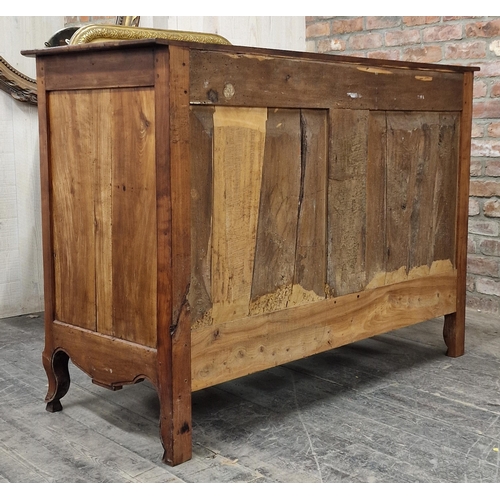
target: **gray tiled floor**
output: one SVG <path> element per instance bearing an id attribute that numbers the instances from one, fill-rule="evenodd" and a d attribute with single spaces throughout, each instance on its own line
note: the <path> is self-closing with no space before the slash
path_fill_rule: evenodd
<path id="1" fill-rule="evenodd" d="M 62 401 L 65 410 L 55 414 L 45 412 L 46 377 L 40 360 L 43 346 L 43 314 L 4 319 L 0 320 L 0 482 L 28 483 L 109 482 L 169 482 L 214 483 L 245 482 L 309 483 L 327 482 L 436 483 L 499 483 L 500 477 L 500 318 L 470 311 L 467 320 L 466 355 L 455 359 L 446 357 L 440 318 L 220 385 L 193 394 L 193 460 L 173 468 L 162 464 L 158 427 L 159 409 L 155 389 L 145 382 L 113 393 L 92 384 L 86 375 L 71 365 L 72 386 Z"/>

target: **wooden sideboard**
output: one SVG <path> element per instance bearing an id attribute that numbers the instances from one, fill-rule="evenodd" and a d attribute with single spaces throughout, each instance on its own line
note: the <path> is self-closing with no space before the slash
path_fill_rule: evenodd
<path id="1" fill-rule="evenodd" d="M 70 384 L 68 359 L 99 384 L 114 390 L 147 379 L 157 388 L 160 402 L 160 426 L 165 462 L 175 466 L 191 458 L 191 392 L 339 346 L 444 315 L 444 337 L 449 357 L 464 353 L 466 254 L 473 68 L 364 59 L 231 46 L 155 40 L 143 40 L 62 47 L 23 52 L 37 58 L 44 255 L 46 341 L 42 359 L 48 377 L 47 410 L 58 411 Z"/>

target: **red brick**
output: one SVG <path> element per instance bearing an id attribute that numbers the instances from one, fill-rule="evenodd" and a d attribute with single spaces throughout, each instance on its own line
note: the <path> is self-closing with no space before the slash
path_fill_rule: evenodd
<path id="1" fill-rule="evenodd" d="M 473 97 L 477 99 L 478 98 L 485 97 L 487 93 L 487 84 L 482 80 L 475 79 L 474 82 L 473 93 Z"/>
<path id="2" fill-rule="evenodd" d="M 458 39 L 462 38 L 462 25 L 441 25 L 439 26 L 425 28 L 422 33 L 422 37 L 424 42 L 429 42 L 444 41 Z"/>
<path id="3" fill-rule="evenodd" d="M 473 255 L 469 255 L 467 259 L 467 272 L 473 274 L 484 276 L 498 277 L 498 263 L 494 260 L 488 257 L 484 257 Z"/>
<path id="4" fill-rule="evenodd" d="M 470 295 L 472 294 L 467 294 L 466 301 L 467 307 L 471 309 L 492 314 L 498 314 L 500 311 L 500 299 L 493 297 Z"/>
<path id="5" fill-rule="evenodd" d="M 500 137 L 500 123 L 496 122 L 498 123 L 492 123 L 488 126 L 487 130 L 490 137 L 494 137 L 496 138 Z"/>
<path id="6" fill-rule="evenodd" d="M 465 32 L 467 37 L 489 37 L 487 38 L 498 36 L 500 33 L 500 20 L 496 20 L 487 22 L 478 22 L 466 25 Z"/>
<path id="7" fill-rule="evenodd" d="M 475 277 L 471 276 L 467 275 L 469 276 L 466 276 L 466 287 L 467 291 L 472 292 L 475 290 Z"/>
<path id="8" fill-rule="evenodd" d="M 489 160 L 486 165 L 485 175 L 493 177 L 500 177 L 500 161 L 494 160 Z"/>
<path id="9" fill-rule="evenodd" d="M 432 24 L 440 21 L 440 16 L 406 16 L 404 17 L 403 18 L 403 23 L 408 26 L 412 26 L 428 24 Z"/>
<path id="10" fill-rule="evenodd" d="M 366 16 L 366 29 L 369 30 L 388 28 L 399 26 L 401 23 L 401 17 L 383 16 L 374 16 L 376 17 Z"/>
<path id="11" fill-rule="evenodd" d="M 470 175 L 473 176 L 481 176 L 482 174 L 482 162 L 479 160 L 474 160 L 476 161 L 471 161 L 470 166 Z"/>
<path id="12" fill-rule="evenodd" d="M 330 33 L 330 23 L 326 22 L 321 22 L 323 23 L 318 23 L 312 24 L 306 27 L 306 37 L 308 38 L 315 37 L 328 36 Z"/>
<path id="13" fill-rule="evenodd" d="M 475 18 L 475 16 L 443 16 L 443 21 L 454 21 L 458 20 L 471 19 Z"/>
<path id="14" fill-rule="evenodd" d="M 478 157 L 500 157 L 500 141 L 491 139 L 493 140 L 484 139 L 478 138 L 480 139 L 473 139 L 471 145 L 471 156 Z"/>
<path id="15" fill-rule="evenodd" d="M 352 35 L 348 42 L 350 48 L 356 50 L 377 48 L 382 46 L 382 35 L 378 33 L 369 33 L 371 34 L 366 34 Z"/>
<path id="16" fill-rule="evenodd" d="M 479 203 L 478 200 L 471 198 L 469 200 L 469 204 L 468 215 L 471 216 L 479 215 L 480 211 Z"/>
<path id="17" fill-rule="evenodd" d="M 498 223 L 495 221 L 489 221 L 475 220 L 473 219 L 469 221 L 468 225 L 469 229 L 469 233 L 487 236 L 498 236 L 499 232 Z"/>
<path id="18" fill-rule="evenodd" d="M 399 30 L 395 31 L 390 31 L 385 34 L 385 42 L 386 46 L 396 46 L 420 43 L 420 30 Z"/>
<path id="19" fill-rule="evenodd" d="M 480 69 L 476 74 L 475 72 L 475 77 L 495 77 L 500 76 L 500 61 L 488 61 L 485 60 L 478 62 L 471 64 L 471 65 L 480 67 Z"/>
<path id="20" fill-rule="evenodd" d="M 485 197 L 500 196 L 500 181 L 490 181 L 474 179 L 471 179 L 470 184 L 470 195 L 472 196 Z"/>
<path id="21" fill-rule="evenodd" d="M 344 40 L 334 39 L 328 39 L 324 40 L 318 40 L 318 52 L 323 53 L 337 51 L 344 51 L 346 44 Z"/>
<path id="22" fill-rule="evenodd" d="M 372 51 L 367 53 L 367 57 L 376 59 L 399 60 L 400 60 L 400 51 L 396 49 L 392 49 L 394 50 L 384 50 Z"/>
<path id="23" fill-rule="evenodd" d="M 467 253 L 469 254 L 473 254 L 477 253 L 477 244 L 475 240 L 469 235 L 468 238 Z"/>
<path id="24" fill-rule="evenodd" d="M 484 204 L 483 209 L 484 215 L 488 217 L 493 217 L 497 218 L 500 217 L 500 200 L 496 199 L 490 199 L 492 200 L 487 200 Z"/>
<path id="25" fill-rule="evenodd" d="M 427 46 L 421 47 L 408 48 L 404 50 L 403 55 L 404 60 L 410 61 L 421 62 L 438 62 L 442 60 L 442 51 L 440 46 Z"/>
<path id="26" fill-rule="evenodd" d="M 482 240 L 479 246 L 480 251 L 485 255 L 495 256 L 496 257 L 500 257 L 500 240 L 490 239 L 486 239 Z"/>
<path id="27" fill-rule="evenodd" d="M 332 24 L 332 34 L 339 34 L 355 32 L 362 31 L 363 29 L 363 17 L 359 17 L 345 20 L 334 20 Z"/>
<path id="28" fill-rule="evenodd" d="M 500 281 L 489 278 L 478 278 L 476 281 L 476 288 L 478 292 L 483 294 L 490 295 L 500 296 Z"/>
<path id="29" fill-rule="evenodd" d="M 490 95 L 492 97 L 500 97 L 500 82 L 497 82 L 492 85 Z"/>
<path id="30" fill-rule="evenodd" d="M 473 122 L 472 125 L 471 137 L 476 138 L 483 137 L 484 135 L 483 129 L 483 125 L 479 123 L 475 122 Z"/>
<path id="31" fill-rule="evenodd" d="M 474 42 L 469 42 L 449 44 L 445 45 L 445 59 L 462 59 L 481 58 L 486 57 L 486 43 L 482 41 L 476 41 Z"/>
<path id="32" fill-rule="evenodd" d="M 477 119 L 478 118 L 500 118 L 500 101 L 491 99 L 483 102 L 475 102 L 473 105 L 473 117 Z"/>

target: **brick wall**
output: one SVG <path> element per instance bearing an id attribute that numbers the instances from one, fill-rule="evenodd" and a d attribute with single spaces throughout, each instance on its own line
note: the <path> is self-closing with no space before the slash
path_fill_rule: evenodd
<path id="1" fill-rule="evenodd" d="M 474 66 L 481 66 L 481 71 L 475 74 L 469 211 L 468 286 L 467 305 L 472 308 L 500 315 L 500 17 L 415 16 L 411 17 L 306 17 L 306 37 L 307 51 L 387 59 Z"/>

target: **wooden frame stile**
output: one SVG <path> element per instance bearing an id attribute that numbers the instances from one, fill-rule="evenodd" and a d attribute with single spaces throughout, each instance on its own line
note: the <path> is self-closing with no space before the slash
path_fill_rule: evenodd
<path id="1" fill-rule="evenodd" d="M 459 149 L 459 168 L 457 184 L 456 248 L 457 290 L 456 312 L 445 316 L 445 321 L 443 331 L 444 340 L 448 349 L 446 354 L 451 357 L 463 356 L 465 348 L 466 287 L 467 263 L 468 215 L 470 168 L 471 132 L 472 120 L 472 93 L 474 76 L 472 72 L 465 72 L 463 78 L 463 106 L 462 110 Z"/>
<path id="2" fill-rule="evenodd" d="M 45 61 L 37 58 L 37 82 L 39 95 L 38 104 L 38 111 L 40 135 L 40 159 L 41 205 L 44 272 L 44 320 L 46 332 L 50 332 L 55 318 L 54 295 L 54 270 L 52 264 L 53 249 L 51 223 L 51 182 L 50 161 L 48 108 L 45 77 Z M 45 335 L 45 346 L 42 355 L 42 360 L 48 379 L 48 390 L 45 398 L 47 411 L 52 412 L 60 411 L 62 407 L 60 400 L 69 390 L 70 378 L 68 366 L 69 356 L 62 350 L 55 352 L 54 339 L 52 335 Z"/>
<path id="3" fill-rule="evenodd" d="M 187 297 L 190 279 L 190 194 L 189 111 L 188 83 L 189 79 L 189 51 L 183 48 L 159 46 L 156 51 L 155 59 L 156 91 L 155 98 L 157 146 L 156 168 L 157 179 L 158 249 L 158 296 L 157 300 L 158 336 L 157 354 L 158 358 L 158 393 L 160 400 L 160 427 L 162 440 L 165 451 L 163 461 L 170 465 L 177 465 L 191 458 L 192 448 L 191 403 L 191 358 L 190 343 L 191 327 Z"/>

